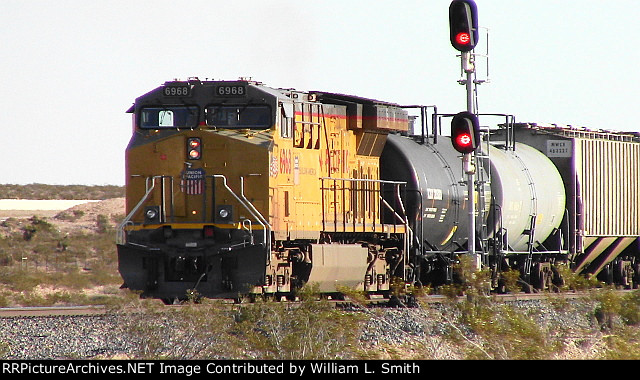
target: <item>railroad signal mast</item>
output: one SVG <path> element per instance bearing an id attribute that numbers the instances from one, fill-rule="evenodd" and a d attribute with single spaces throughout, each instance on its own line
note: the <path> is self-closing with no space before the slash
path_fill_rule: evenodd
<path id="1" fill-rule="evenodd" d="M 458 152 L 462 153 L 463 167 L 467 177 L 467 182 L 469 205 L 469 219 L 468 253 L 475 256 L 476 268 L 480 268 L 480 258 L 475 252 L 475 204 L 474 200 L 475 170 L 473 154 L 480 142 L 478 118 L 473 99 L 473 78 L 475 71 L 474 58 L 471 52 L 475 47 L 479 39 L 478 26 L 478 17 L 477 6 L 473 0 L 453 0 L 450 5 L 449 10 L 450 40 L 453 47 L 461 53 L 462 67 L 467 76 L 466 85 L 466 96 L 467 110 L 455 115 L 452 120 L 451 131 L 451 137 L 453 146 Z"/>

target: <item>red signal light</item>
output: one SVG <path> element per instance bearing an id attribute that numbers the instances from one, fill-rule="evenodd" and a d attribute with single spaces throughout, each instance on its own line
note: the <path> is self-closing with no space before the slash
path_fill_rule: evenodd
<path id="1" fill-rule="evenodd" d="M 461 32 L 456 35 L 456 42 L 461 45 L 467 45 L 471 42 L 471 38 L 469 33 L 463 32 Z"/>
<path id="2" fill-rule="evenodd" d="M 460 112 L 453 117 L 451 128 L 452 144 L 454 149 L 461 153 L 466 154 L 474 152 L 478 145 L 480 140 L 479 125 L 477 116 L 469 112 Z"/>
<path id="3" fill-rule="evenodd" d="M 457 136 L 456 135 L 457 143 L 460 147 L 468 147 L 472 145 L 472 138 L 470 134 L 468 134 L 464 133 L 466 134 L 461 134 Z"/>

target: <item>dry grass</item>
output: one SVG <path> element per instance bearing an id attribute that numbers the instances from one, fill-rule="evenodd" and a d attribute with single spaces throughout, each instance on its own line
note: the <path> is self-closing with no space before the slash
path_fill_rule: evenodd
<path id="1" fill-rule="evenodd" d="M 117 256 L 115 242 L 115 227 L 124 214 L 124 198 L 117 198 L 94 203 L 81 204 L 68 210 L 56 211 L 55 215 L 42 216 L 43 212 L 30 212 L 32 216 L 10 217 L 0 222 L 0 306 L 39 306 L 59 304 L 90 304 L 103 303 L 105 299 L 118 294 L 118 288 L 122 282 L 117 270 Z"/>

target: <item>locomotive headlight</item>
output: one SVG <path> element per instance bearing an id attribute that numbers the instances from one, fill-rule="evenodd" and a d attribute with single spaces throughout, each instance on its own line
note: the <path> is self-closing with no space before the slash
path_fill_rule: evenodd
<path id="1" fill-rule="evenodd" d="M 193 138 L 189 139 L 189 144 L 190 148 L 198 148 L 200 145 L 200 140 L 197 138 Z"/>
<path id="2" fill-rule="evenodd" d="M 215 220 L 216 223 L 228 223 L 232 220 L 233 216 L 232 207 L 231 205 L 218 205 L 216 209 Z"/>
<path id="3" fill-rule="evenodd" d="M 187 141 L 187 153 L 188 157 L 187 158 L 191 160 L 196 160 L 201 158 L 201 140 L 198 138 L 189 138 Z"/>
<path id="4" fill-rule="evenodd" d="M 160 210 L 159 206 L 147 206 L 146 208 L 145 206 L 144 214 L 145 224 L 151 224 L 160 223 Z"/>

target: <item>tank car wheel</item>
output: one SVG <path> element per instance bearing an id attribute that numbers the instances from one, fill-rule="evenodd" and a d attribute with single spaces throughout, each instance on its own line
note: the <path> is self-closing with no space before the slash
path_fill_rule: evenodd
<path id="1" fill-rule="evenodd" d="M 254 297 L 240 295 L 234 298 L 233 299 L 233 303 L 236 304 L 253 303 L 255 299 Z"/>
<path id="2" fill-rule="evenodd" d="M 559 291 L 561 287 L 565 285 L 565 281 L 562 275 L 556 266 L 557 265 L 552 265 L 551 268 L 553 274 L 552 281 L 554 291 Z"/>
<path id="3" fill-rule="evenodd" d="M 161 301 L 166 305 L 176 305 L 180 303 L 180 299 L 179 301 L 178 297 L 168 297 L 166 298 L 161 298 Z"/>
<path id="4" fill-rule="evenodd" d="M 630 261 L 625 261 L 625 264 L 622 270 L 623 272 L 623 277 L 624 279 L 623 284 L 625 287 L 625 289 L 633 289 L 634 285 L 634 270 L 632 265 Z"/>
<path id="5" fill-rule="evenodd" d="M 634 270 L 630 261 L 620 259 L 616 262 L 614 268 L 613 266 L 615 284 L 621 286 L 626 289 L 632 289 L 634 280 Z"/>
<path id="6" fill-rule="evenodd" d="M 550 263 L 546 262 L 541 263 L 537 263 L 535 267 L 536 268 L 534 277 L 532 280 L 534 288 L 542 291 L 553 288 L 552 287 L 553 271 L 552 271 Z"/>

